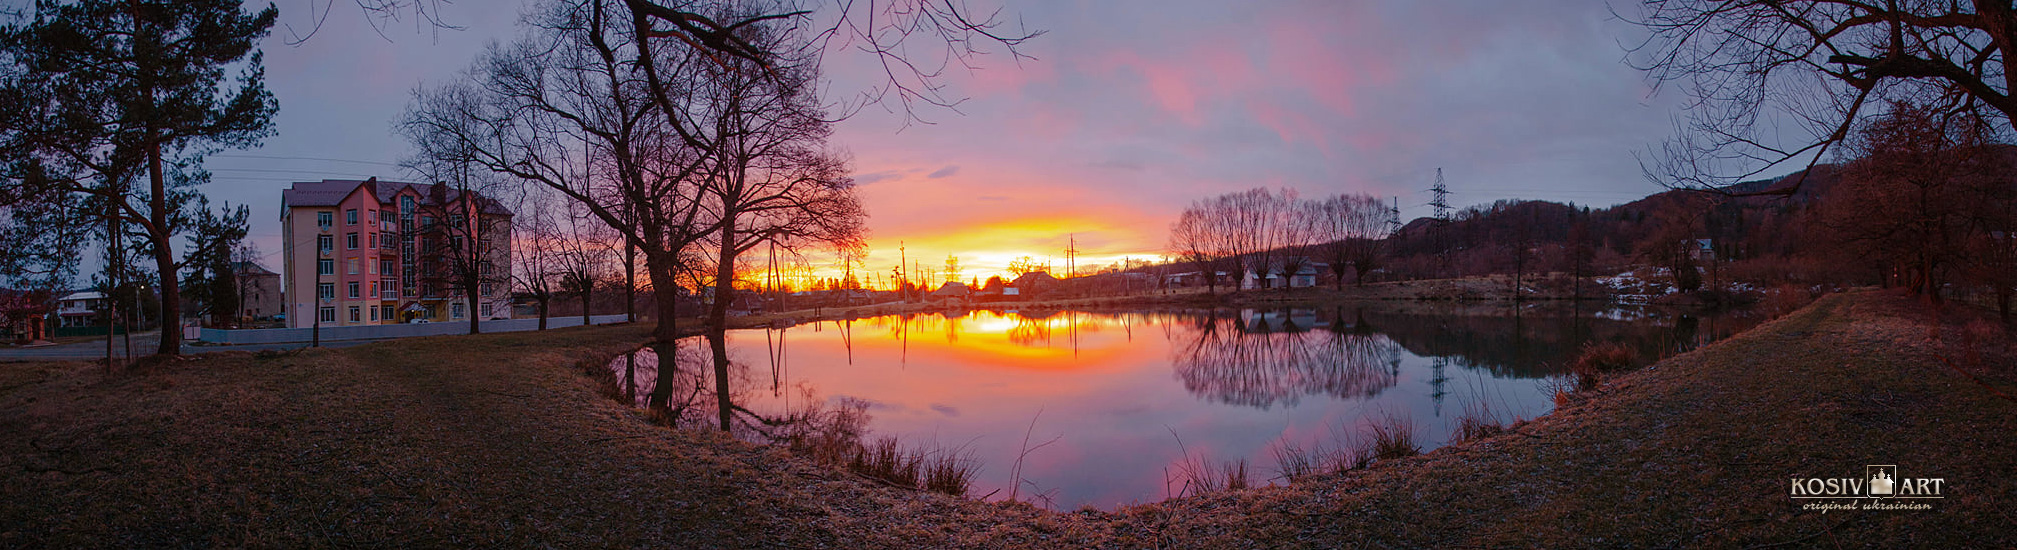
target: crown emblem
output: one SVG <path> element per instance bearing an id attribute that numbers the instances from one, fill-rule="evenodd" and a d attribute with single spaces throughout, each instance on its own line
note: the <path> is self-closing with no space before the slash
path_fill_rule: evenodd
<path id="1" fill-rule="evenodd" d="M 1894 487 L 1895 481 L 1887 471 L 1879 470 L 1876 475 L 1871 477 L 1869 481 L 1870 495 L 1892 495 L 1894 492 Z"/>

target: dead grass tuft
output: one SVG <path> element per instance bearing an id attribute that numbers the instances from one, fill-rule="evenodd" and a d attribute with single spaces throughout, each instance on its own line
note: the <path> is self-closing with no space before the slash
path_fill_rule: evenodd
<path id="1" fill-rule="evenodd" d="M 1368 425 L 1367 432 L 1371 440 L 1371 449 L 1374 457 L 1381 460 L 1389 460 L 1409 457 L 1421 454 L 1421 448 L 1416 439 L 1416 428 L 1411 418 L 1405 415 L 1382 414 L 1379 419 Z"/>

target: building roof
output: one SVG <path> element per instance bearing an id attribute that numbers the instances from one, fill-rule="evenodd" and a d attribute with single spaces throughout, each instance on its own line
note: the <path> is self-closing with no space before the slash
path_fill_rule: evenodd
<path id="1" fill-rule="evenodd" d="M 282 191 L 283 208 L 300 207 L 336 206 L 361 185 L 372 184 L 372 192 L 383 204 L 390 205 L 392 198 L 405 188 L 412 188 L 424 200 L 431 198 L 432 188 L 438 184 L 383 181 L 373 178 L 369 180 L 337 180 L 327 179 L 317 182 L 294 182 L 291 187 Z M 497 201 L 479 195 L 477 200 L 482 213 L 509 216 L 513 214 Z M 446 192 L 446 200 L 451 201 L 457 200 L 461 192 L 450 187 Z"/>
<path id="2" fill-rule="evenodd" d="M 931 297 L 963 297 L 970 294 L 970 289 L 966 284 L 958 282 L 950 282 L 943 285 L 938 289 L 928 294 Z"/>
<path id="3" fill-rule="evenodd" d="M 243 275 L 263 276 L 270 275 L 277 276 L 278 274 L 267 269 L 254 262 L 231 262 L 231 268 L 236 274 Z"/>

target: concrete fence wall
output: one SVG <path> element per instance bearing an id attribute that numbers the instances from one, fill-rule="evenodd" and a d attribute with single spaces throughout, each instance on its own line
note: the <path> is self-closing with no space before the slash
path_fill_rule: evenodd
<path id="1" fill-rule="evenodd" d="M 322 327 L 320 338 L 325 341 L 366 340 L 463 334 L 468 332 L 467 321 L 437 323 Z M 204 328 L 199 339 L 204 342 L 222 344 L 306 343 L 312 341 L 315 328 L 255 329 L 233 330 Z M 482 321 L 480 327 L 483 333 L 529 331 L 538 329 L 538 318 Z M 549 317 L 547 328 L 562 328 L 582 325 L 580 316 Z M 591 316 L 592 324 L 606 324 L 626 321 L 625 314 Z"/>

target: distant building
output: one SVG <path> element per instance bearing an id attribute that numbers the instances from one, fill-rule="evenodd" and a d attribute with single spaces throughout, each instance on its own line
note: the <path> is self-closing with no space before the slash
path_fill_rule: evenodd
<path id="1" fill-rule="evenodd" d="M 1715 258 L 1714 244 L 1713 239 L 1693 239 L 1684 242 L 1690 259 L 1697 261 L 1701 261 Z"/>
<path id="2" fill-rule="evenodd" d="M 284 301 L 280 274 L 275 273 L 253 262 L 235 262 L 231 265 L 236 279 L 242 318 L 255 320 L 267 318 L 284 312 Z"/>
<path id="3" fill-rule="evenodd" d="M 958 282 L 948 282 L 924 297 L 927 302 L 958 303 L 968 302 L 972 297 L 972 291 L 968 285 Z"/>
<path id="4" fill-rule="evenodd" d="M 510 211 L 493 199 L 479 195 L 467 196 L 441 185 L 379 181 L 375 178 L 366 181 L 346 180 L 298 182 L 282 193 L 283 268 L 281 294 L 287 298 L 288 327 L 394 324 L 421 319 L 436 322 L 466 321 L 472 315 L 487 319 L 511 318 L 509 285 L 502 283 L 510 272 Z M 471 311 L 460 290 L 445 281 L 451 276 L 449 259 L 459 256 L 483 258 L 487 282 L 480 287 L 477 311 Z M 476 211 L 475 220 L 460 213 Z"/>

